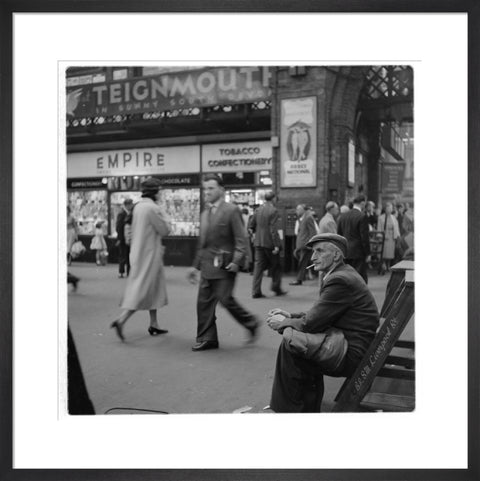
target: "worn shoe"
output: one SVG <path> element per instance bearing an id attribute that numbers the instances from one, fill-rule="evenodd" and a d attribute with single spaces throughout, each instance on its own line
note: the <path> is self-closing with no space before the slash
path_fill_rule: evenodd
<path id="1" fill-rule="evenodd" d="M 168 333 L 168 330 L 160 329 L 154 327 L 150 327 L 148 328 L 148 332 L 151 336 L 155 336 Z"/>
<path id="2" fill-rule="evenodd" d="M 274 291 L 276 296 L 283 296 L 287 294 L 287 291 Z"/>
<path id="3" fill-rule="evenodd" d="M 110 326 L 111 328 L 115 329 L 117 335 L 123 342 L 125 339 L 123 335 L 122 327 L 119 323 L 118 321 L 114 321 Z"/>
<path id="4" fill-rule="evenodd" d="M 302 285 L 302 281 L 293 281 L 295 282 L 290 282 L 289 285 L 296 286 Z"/>
<path id="5" fill-rule="evenodd" d="M 219 345 L 218 341 L 211 341 L 207 340 L 205 341 L 201 341 L 197 342 L 193 347 L 192 345 L 192 351 L 203 351 L 213 349 L 218 349 Z"/>
<path id="6" fill-rule="evenodd" d="M 257 293 L 259 294 L 254 294 L 253 293 L 252 298 L 256 299 L 259 298 L 265 298 L 266 296 L 261 293 Z"/>
<path id="7" fill-rule="evenodd" d="M 259 328 L 261 324 L 260 321 L 257 320 L 257 322 L 255 326 L 251 328 L 247 328 L 249 333 L 249 336 L 246 342 L 247 344 L 251 344 L 255 342 L 258 338 L 259 334 Z"/>

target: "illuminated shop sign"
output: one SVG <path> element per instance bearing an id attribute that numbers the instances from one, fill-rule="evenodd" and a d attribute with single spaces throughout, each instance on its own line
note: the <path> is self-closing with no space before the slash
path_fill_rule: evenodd
<path id="1" fill-rule="evenodd" d="M 247 172 L 271 170 L 272 166 L 272 147 L 270 141 L 254 141 L 248 142 L 206 145 L 202 146 L 202 164 L 203 172 Z"/>
<path id="2" fill-rule="evenodd" d="M 72 153 L 67 155 L 67 178 L 84 177 L 115 176 L 177 174 L 199 172 L 200 162 L 200 146 L 180 146 L 178 147 L 159 147 L 92 152 Z"/>
<path id="3" fill-rule="evenodd" d="M 89 85 L 67 88 L 67 119 L 170 110 L 179 108 L 198 107 L 253 102 L 269 98 L 271 92 L 269 85 L 271 73 L 268 67 L 222 67 L 170 73 Z"/>

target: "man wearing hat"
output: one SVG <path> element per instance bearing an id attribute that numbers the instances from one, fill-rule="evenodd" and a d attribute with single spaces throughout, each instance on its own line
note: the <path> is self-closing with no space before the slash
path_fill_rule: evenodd
<path id="1" fill-rule="evenodd" d="M 283 338 L 278 352 L 270 406 L 274 412 L 319 412 L 324 392 L 323 375 L 346 377 L 352 375 L 375 336 L 379 323 L 379 315 L 375 301 L 365 282 L 356 270 L 344 262 L 348 246 L 346 238 L 336 234 L 328 233 L 313 236 L 306 244 L 313 249 L 312 261 L 322 277 L 319 297 L 307 313 L 290 313 L 281 309 L 274 309 L 269 312 L 267 320 L 269 327 L 281 334 Z"/>

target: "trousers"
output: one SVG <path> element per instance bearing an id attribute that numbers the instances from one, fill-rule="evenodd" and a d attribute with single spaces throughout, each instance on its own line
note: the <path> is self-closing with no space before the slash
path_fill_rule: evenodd
<path id="1" fill-rule="evenodd" d="M 232 316 L 235 320 L 247 329 L 252 329 L 256 327 L 258 322 L 255 316 L 241 306 L 233 296 L 236 274 L 230 272 L 227 278 L 213 279 L 209 279 L 201 278 L 199 288 L 197 300 L 197 333 L 196 342 L 209 341 L 218 341 L 218 336 L 216 322 L 216 307 L 219 302 Z"/>
<path id="2" fill-rule="evenodd" d="M 306 277 L 306 268 L 309 264 L 311 260 L 312 254 L 312 250 L 307 248 L 303 248 L 298 251 L 298 264 L 297 281 L 304 281 Z"/>
<path id="3" fill-rule="evenodd" d="M 288 349 L 285 341 L 283 339 L 278 351 L 270 404 L 271 409 L 276 412 L 293 413 L 320 413 L 324 392 L 324 373 L 318 365 L 293 353 Z M 342 365 L 334 373 L 325 373 L 331 376 L 339 377 L 352 375 L 357 365 L 346 356 Z"/>
<path id="4" fill-rule="evenodd" d="M 122 243 L 120 243 L 118 247 L 119 249 L 119 274 L 124 274 L 125 272 L 127 276 L 128 276 L 130 272 L 130 263 L 129 259 L 130 251 L 130 246 L 126 244 Z"/>
<path id="5" fill-rule="evenodd" d="M 252 292 L 253 295 L 261 294 L 261 288 L 263 273 L 268 267 L 271 271 L 272 280 L 271 285 L 271 290 L 277 293 L 281 293 L 281 274 L 282 274 L 279 254 L 274 255 L 271 248 L 260 247 L 256 246 L 255 249 L 255 260 L 253 277 Z"/>

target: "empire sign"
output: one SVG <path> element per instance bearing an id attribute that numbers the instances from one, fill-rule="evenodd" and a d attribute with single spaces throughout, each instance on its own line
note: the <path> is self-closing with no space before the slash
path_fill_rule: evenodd
<path id="1" fill-rule="evenodd" d="M 268 67 L 221 67 L 134 78 L 118 81 L 67 88 L 67 119 L 158 111 L 185 108 L 253 102 L 268 99 L 271 93 L 269 85 L 271 73 Z"/>

